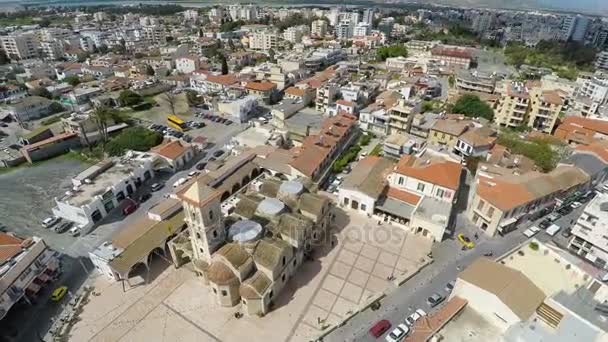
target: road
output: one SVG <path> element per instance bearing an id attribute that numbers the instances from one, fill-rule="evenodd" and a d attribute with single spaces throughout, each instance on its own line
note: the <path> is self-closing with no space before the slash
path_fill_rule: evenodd
<path id="1" fill-rule="evenodd" d="M 426 302 L 426 299 L 436 292 L 444 296 L 450 295 L 445 289 L 447 283 L 456 279 L 459 272 L 478 258 L 489 252 L 493 252 L 493 257 L 499 257 L 527 240 L 522 231 L 532 225 L 537 225 L 540 220 L 522 226 L 503 237 L 499 236 L 490 238 L 481 235 L 477 241 L 473 239 L 477 246 L 471 250 L 462 251 L 460 243 L 452 239 L 445 240 L 434 245 L 432 250 L 434 262 L 404 284 L 387 295 L 381 302 L 381 307 L 376 311 L 366 310 L 359 314 L 324 338 L 324 341 L 340 342 L 347 341 L 370 341 L 384 340 L 386 334 L 377 340 L 368 334 L 368 329 L 376 322 L 382 319 L 387 319 L 395 326 L 400 323 L 415 310 L 419 308 L 428 313 L 432 310 Z M 555 222 L 564 229 L 571 226 L 570 222 L 577 219 L 583 210 L 582 206 Z M 552 238 L 543 231 L 535 237 L 542 242 L 553 241 L 563 246 L 566 240 L 561 233 Z M 468 225 L 456 232 L 461 232 L 470 237 L 474 237 L 474 230 Z"/>

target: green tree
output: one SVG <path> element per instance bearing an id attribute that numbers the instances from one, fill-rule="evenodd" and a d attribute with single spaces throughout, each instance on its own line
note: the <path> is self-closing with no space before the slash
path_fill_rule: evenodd
<path id="1" fill-rule="evenodd" d="M 74 87 L 81 83 L 80 79 L 78 76 L 74 75 L 66 77 L 63 80 L 64 83 L 67 83 Z"/>
<path id="2" fill-rule="evenodd" d="M 226 58 L 225 56 L 221 55 L 221 71 L 222 75 L 224 75 L 228 74 L 229 70 Z"/>
<path id="3" fill-rule="evenodd" d="M 109 137 L 108 130 L 108 126 L 112 121 L 117 122 L 122 120 L 118 111 L 112 109 L 105 106 L 101 106 L 96 108 L 92 113 L 92 118 L 97 128 L 99 135 L 101 138 L 102 146 L 106 147 L 105 146 L 107 142 Z"/>
<path id="4" fill-rule="evenodd" d="M 486 103 L 481 100 L 478 96 L 474 95 L 467 95 L 462 96 L 457 100 L 452 109 L 452 112 L 458 114 L 463 114 L 468 117 L 481 117 L 490 120 L 492 120 L 494 116 L 494 112 L 492 108 Z"/>
<path id="5" fill-rule="evenodd" d="M 276 62 L 275 57 L 275 53 L 274 48 L 273 50 L 272 48 L 268 50 L 269 59 L 271 63 L 275 63 Z"/>
<path id="6" fill-rule="evenodd" d="M 138 104 L 142 101 L 142 97 L 138 94 L 130 90 L 123 90 L 119 95 L 119 101 L 125 106 L 133 106 Z"/>
<path id="7" fill-rule="evenodd" d="M 1 49 L 0 50 L 0 65 L 2 65 L 6 64 L 10 62 L 10 60 L 7 55 L 5 51 Z"/>
<path id="8" fill-rule="evenodd" d="M 42 87 L 38 87 L 30 91 L 30 94 L 34 96 L 39 96 L 44 97 L 48 99 L 52 99 L 52 95 L 46 88 Z"/>
<path id="9" fill-rule="evenodd" d="M 106 146 L 106 152 L 112 156 L 122 156 L 127 150 L 146 151 L 162 142 L 163 138 L 162 134 L 155 131 L 152 131 L 140 126 L 133 127 L 130 127 L 121 132 L 120 134 L 108 142 Z"/>
<path id="10" fill-rule="evenodd" d="M 50 106 L 50 110 L 52 114 L 58 113 L 64 111 L 64 107 L 58 102 L 54 102 L 56 101 L 52 102 Z"/>
<path id="11" fill-rule="evenodd" d="M 146 64 L 145 67 L 145 71 L 146 75 L 150 76 L 154 76 L 155 74 L 155 72 L 153 68 L 148 64 Z"/>
<path id="12" fill-rule="evenodd" d="M 403 57 L 407 57 L 408 53 L 407 48 L 403 45 L 390 45 L 392 46 L 387 46 L 377 49 L 377 55 L 380 60 L 384 61 L 388 58 L 393 57 L 397 57 L 401 56 Z"/>

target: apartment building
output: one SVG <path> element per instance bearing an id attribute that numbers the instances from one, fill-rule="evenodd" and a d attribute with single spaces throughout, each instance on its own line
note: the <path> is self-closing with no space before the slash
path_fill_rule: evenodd
<path id="1" fill-rule="evenodd" d="M 608 50 L 600 52 L 596 55 L 595 65 L 595 68 L 601 70 L 608 71 Z"/>
<path id="2" fill-rule="evenodd" d="M 323 37 L 327 34 L 328 30 L 328 26 L 326 21 L 324 20 L 316 20 L 312 22 L 311 27 L 311 35 L 318 37 Z"/>
<path id="3" fill-rule="evenodd" d="M 316 92 L 315 105 L 316 110 L 322 112 L 320 113 L 325 113 L 329 107 L 333 104 L 339 89 L 339 85 L 333 82 L 327 82 L 319 87 Z"/>
<path id="4" fill-rule="evenodd" d="M 57 253 L 51 250 L 41 238 L 35 237 L 23 239 L 14 235 L 0 232 L 0 277 L 0 321 L 6 316 L 14 305 L 21 301 L 31 304 L 36 300 L 41 289 L 50 283 L 57 274 L 60 264 Z"/>
<path id="5" fill-rule="evenodd" d="M 608 256 L 608 194 L 599 193 L 585 208 L 572 229 L 572 236 L 569 242 L 568 249 L 583 258 L 601 268 L 607 268 Z"/>
<path id="6" fill-rule="evenodd" d="M 362 23 L 364 22 L 357 24 L 354 29 L 353 36 L 361 37 L 364 36 L 368 36 L 371 32 L 371 25 L 366 23 Z"/>
<path id="7" fill-rule="evenodd" d="M 194 71 L 198 69 L 199 69 L 200 63 L 198 56 L 194 55 L 188 55 L 190 56 L 185 56 L 178 58 L 175 59 L 175 69 L 179 72 L 186 74 L 192 73 Z"/>
<path id="8" fill-rule="evenodd" d="M 310 35 L 310 29 L 308 26 L 304 25 L 298 25 L 300 26 L 295 26 L 287 28 L 284 32 L 283 35 L 284 39 L 292 43 L 299 43 L 302 41 L 302 37 Z"/>
<path id="9" fill-rule="evenodd" d="M 561 95 L 561 92 L 557 90 L 544 90 L 540 87 L 531 89 L 530 94 L 531 98 L 530 109 L 528 113 L 528 119 L 527 126 L 533 129 L 544 133 L 551 134 L 559 116 L 564 106 L 565 102 Z"/>
<path id="10" fill-rule="evenodd" d="M 580 77 L 577 79 L 578 89 L 577 95 L 591 99 L 593 102 L 597 102 L 601 105 L 608 103 L 608 77 L 600 73 L 596 73 L 590 77 Z"/>
<path id="11" fill-rule="evenodd" d="M 404 100 L 400 100 L 394 107 L 390 108 L 389 113 L 389 134 L 399 134 L 408 133 L 410 129 L 413 118 L 416 114 L 420 112 L 421 102 L 409 101 Z"/>
<path id="12" fill-rule="evenodd" d="M 433 126 L 430 128 L 427 140 L 434 145 L 442 145 L 447 147 L 449 151 L 450 151 L 456 147 L 460 137 L 466 132 L 474 127 L 473 122 L 470 120 L 463 117 L 456 118 L 443 118 L 437 119 Z"/>
<path id="13" fill-rule="evenodd" d="M 283 90 L 286 86 L 290 85 L 290 80 L 288 76 L 288 73 L 284 71 L 282 67 L 278 65 L 269 63 L 258 65 L 254 70 L 257 81 L 261 81 L 274 83 L 279 91 Z"/>
<path id="14" fill-rule="evenodd" d="M 478 92 L 490 94 L 493 94 L 496 86 L 496 79 L 492 75 L 475 71 L 471 72 L 467 70 L 460 70 L 456 75 L 455 79 L 456 81 L 456 88 L 462 91 L 469 92 Z"/>
<path id="15" fill-rule="evenodd" d="M 150 26 L 143 26 L 142 29 L 143 37 L 148 43 L 155 44 L 164 44 L 166 41 L 166 33 L 164 27 L 157 25 L 152 25 Z"/>
<path id="16" fill-rule="evenodd" d="M 578 117 L 569 116 L 564 118 L 564 119 L 554 132 L 555 136 L 569 143 L 584 145 L 589 145 L 594 142 L 600 140 L 608 140 L 608 121 L 602 120 Z"/>
<path id="17" fill-rule="evenodd" d="M 58 60 L 64 57 L 64 48 L 62 42 L 56 39 L 52 39 L 54 40 L 40 42 L 42 58 L 49 60 Z"/>
<path id="18" fill-rule="evenodd" d="M 470 65 L 473 60 L 473 56 L 469 48 L 439 46 L 431 49 L 431 56 L 436 59 L 440 61 L 441 63 L 451 67 L 469 69 Z"/>
<path id="19" fill-rule="evenodd" d="M 501 235 L 515 229 L 517 225 L 544 208 L 554 205 L 555 199 L 588 187 L 591 177 L 582 170 L 576 167 L 567 165 L 559 165 L 556 169 L 546 174 L 533 171 L 522 174 L 494 175 L 484 172 L 477 175 L 475 193 L 467 209 L 467 215 L 471 222 L 489 236 Z"/>
<path id="20" fill-rule="evenodd" d="M 515 128 L 523 125 L 527 125 L 526 116 L 531 102 L 528 87 L 522 83 L 518 82 L 507 82 L 506 87 L 507 87 L 506 91 L 499 100 L 494 119 L 496 123 L 502 127 L 508 127 Z"/>
<path id="21" fill-rule="evenodd" d="M 249 39 L 249 48 L 253 50 L 258 50 L 267 51 L 271 49 L 276 49 L 278 46 L 279 38 L 277 33 L 269 31 L 257 31 L 250 34 Z"/>
<path id="22" fill-rule="evenodd" d="M 14 33 L 0 37 L 0 45 L 10 59 L 29 59 L 38 57 L 38 44 L 34 34 L 30 32 L 14 32 Z"/>

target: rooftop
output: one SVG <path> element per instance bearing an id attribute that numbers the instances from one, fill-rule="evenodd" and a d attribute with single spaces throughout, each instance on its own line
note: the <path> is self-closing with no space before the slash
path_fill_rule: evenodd
<path id="1" fill-rule="evenodd" d="M 394 171 L 400 174 L 418 179 L 453 190 L 459 189 L 462 167 L 459 163 L 445 160 L 439 160 L 439 161 L 428 159 L 423 160 L 410 155 L 403 155 L 399 161 Z"/>
<path id="2" fill-rule="evenodd" d="M 368 156 L 357 163 L 350 174 L 345 179 L 341 187 L 346 189 L 359 191 L 373 198 L 377 199 L 384 190 L 387 184 L 386 177 L 392 169 L 394 165 L 392 161 L 384 158 L 373 156 Z"/>

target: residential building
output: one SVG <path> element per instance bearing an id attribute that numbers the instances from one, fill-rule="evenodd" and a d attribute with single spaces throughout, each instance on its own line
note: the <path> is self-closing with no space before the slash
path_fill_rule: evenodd
<path id="1" fill-rule="evenodd" d="M 279 38 L 277 33 L 269 31 L 257 31 L 250 34 L 249 39 L 249 48 L 253 50 L 258 50 L 267 51 L 271 49 L 277 49 L 278 45 Z"/>
<path id="2" fill-rule="evenodd" d="M 488 127 L 481 127 L 467 130 L 464 134 L 460 135 L 457 142 L 454 147 L 454 152 L 464 157 L 478 157 L 485 158 L 494 145 L 497 139 L 497 135 L 495 131 Z"/>
<path id="3" fill-rule="evenodd" d="M 231 120 L 232 120 L 238 123 L 243 123 L 247 121 L 250 117 L 253 111 L 257 106 L 257 96 L 248 95 L 234 100 L 225 100 L 217 104 L 218 110 L 219 111 L 229 116 Z"/>
<path id="4" fill-rule="evenodd" d="M 25 145 L 20 150 L 25 159 L 30 163 L 37 161 L 44 160 L 67 152 L 72 149 L 80 146 L 80 142 L 76 134 L 72 133 L 62 133 L 40 141 L 31 144 Z"/>
<path id="5" fill-rule="evenodd" d="M 145 182 L 153 178 L 155 174 L 153 167 L 156 158 L 148 154 L 136 152 L 129 152 L 124 158 L 115 160 L 105 160 L 83 171 L 72 179 L 72 188 L 63 196 L 55 198 L 56 207 L 52 208 L 52 212 L 56 216 L 72 222 L 82 227 L 82 234 L 86 234 L 97 223 L 106 216 Z"/>
<path id="6" fill-rule="evenodd" d="M 555 129 L 554 136 L 563 140 L 570 144 L 590 145 L 592 143 L 599 140 L 608 140 L 608 121 L 579 117 L 569 116 L 564 118 L 560 125 Z"/>
<path id="7" fill-rule="evenodd" d="M 314 183 L 319 183 L 325 180 L 334 161 L 351 145 L 355 142 L 359 134 L 356 122 L 356 117 L 342 113 L 326 119 L 323 123 L 319 133 L 305 137 L 303 142 L 296 154 L 294 158 L 289 164 L 292 169 L 292 174 L 298 176 L 310 178 Z"/>
<path id="8" fill-rule="evenodd" d="M 482 35 L 489 31 L 493 24 L 495 18 L 495 14 L 491 12 L 483 12 L 485 13 L 480 13 L 475 16 L 472 23 L 472 31 Z"/>
<path id="9" fill-rule="evenodd" d="M 10 59 L 29 59 L 38 57 L 38 44 L 34 34 L 29 32 L 15 32 L 8 35 L 0 36 L 0 45 Z"/>
<path id="10" fill-rule="evenodd" d="M 336 24 L 335 31 L 336 39 L 341 40 L 346 40 L 352 38 L 354 31 L 354 27 L 351 22 L 350 20 L 342 20 L 337 26 Z"/>
<path id="11" fill-rule="evenodd" d="M 496 86 L 496 80 L 492 75 L 479 72 L 476 71 L 470 72 L 466 70 L 460 70 L 456 75 L 455 79 L 456 81 L 456 88 L 462 91 L 469 92 L 480 92 L 484 93 L 493 94 Z"/>
<path id="12" fill-rule="evenodd" d="M 324 37 L 327 33 L 327 22 L 324 20 L 316 20 L 312 22 L 311 27 L 311 35 L 318 37 Z"/>
<path id="13" fill-rule="evenodd" d="M 193 147 L 191 144 L 185 143 L 180 140 L 172 140 L 174 141 L 169 141 L 154 147 L 149 151 L 159 157 L 159 161 L 164 160 L 164 165 L 157 161 L 155 165 L 156 169 L 168 169 L 174 173 L 179 171 L 187 167 L 189 162 L 194 158 L 195 152 Z"/>
<path id="14" fill-rule="evenodd" d="M 371 25 L 366 23 L 361 22 L 356 25 L 354 29 L 353 36 L 368 36 L 371 32 Z"/>
<path id="15" fill-rule="evenodd" d="M 401 97 L 400 93 L 389 90 L 378 95 L 374 103 L 362 109 L 359 114 L 359 120 L 361 129 L 364 131 L 384 136 L 389 133 L 389 109 L 393 107 Z"/>
<path id="16" fill-rule="evenodd" d="M 0 275 L 0 321 L 10 314 L 11 307 L 22 301 L 28 304 L 32 305 L 40 293 L 41 289 L 50 284 L 60 271 L 60 262 L 57 253 L 50 249 L 42 239 L 36 236 L 24 239 L 8 233 L 0 232 Z"/>
<path id="17" fill-rule="evenodd" d="M 413 118 L 420 110 L 421 102 L 408 101 L 404 100 L 399 100 L 396 105 L 389 110 L 389 134 L 393 134 L 408 133 L 410 129 Z"/>
<path id="18" fill-rule="evenodd" d="M 64 55 L 64 48 L 62 43 L 56 39 L 52 39 L 54 40 L 40 42 L 41 53 L 43 58 L 50 60 L 57 60 L 61 59 Z"/>
<path id="19" fill-rule="evenodd" d="M 586 17 L 579 15 L 574 16 L 568 16 L 563 19 L 561 31 L 563 40 L 581 42 L 583 42 L 589 28 L 590 23 L 590 19 Z"/>
<path id="20" fill-rule="evenodd" d="M 431 56 L 436 59 L 441 63 L 448 66 L 452 67 L 457 68 L 469 69 L 471 63 L 473 59 L 473 56 L 469 48 L 456 47 L 450 46 L 438 46 L 431 49 Z"/>
<path id="21" fill-rule="evenodd" d="M 374 10 L 372 9 L 365 9 L 363 12 L 362 23 L 366 23 L 367 24 L 371 27 L 371 26 L 373 22 L 374 14 Z"/>
<path id="22" fill-rule="evenodd" d="M 298 85 L 287 88 L 284 92 L 284 99 L 291 99 L 297 102 L 301 102 L 303 105 L 307 106 L 315 100 L 317 90 L 305 84 L 301 85 Z"/>
<path id="23" fill-rule="evenodd" d="M 53 101 L 43 97 L 37 96 L 29 96 L 18 100 L 15 102 L 7 106 L 7 111 L 16 121 L 28 121 L 40 118 L 51 114 L 52 110 L 51 106 Z"/>
<path id="24" fill-rule="evenodd" d="M 288 76 L 288 73 L 284 71 L 282 67 L 278 65 L 269 63 L 265 63 L 256 67 L 255 70 L 256 80 L 260 81 L 264 81 L 273 83 L 277 86 L 277 90 L 281 91 L 287 86 L 288 86 L 291 81 Z"/>
<path id="25" fill-rule="evenodd" d="M 304 261 L 312 246 L 314 248 L 329 226 L 332 209 L 328 199 L 306 189 L 302 181 L 282 181 L 273 177 L 262 177 L 252 186 L 253 192 L 246 189 L 235 198 L 236 204 L 230 216 L 223 212 L 220 192 L 207 185 L 200 178 L 177 194 L 184 208 L 188 229 L 168 243 L 175 266 L 179 266 L 190 259 L 196 273 L 202 277 L 203 283 L 209 286 L 210 292 L 220 306 L 231 307 L 238 305 L 247 315 L 266 315 L 271 309 L 273 303 Z M 272 238 L 265 232 L 274 232 Z"/>
<path id="26" fill-rule="evenodd" d="M 443 118 L 437 119 L 433 126 L 430 128 L 428 138 L 429 143 L 436 145 L 445 145 L 449 151 L 453 150 L 457 144 L 459 137 L 469 130 L 474 126 L 472 121 L 464 117 L 459 117 L 455 118 Z"/>
<path id="27" fill-rule="evenodd" d="M 568 249 L 602 269 L 608 268 L 608 243 L 605 237 L 608 226 L 608 195 L 603 193 L 598 193 L 596 197 L 587 204 L 582 213 L 571 230 L 572 236 L 569 242 Z"/>
<path id="28" fill-rule="evenodd" d="M 97 124 L 94 117 L 89 114 L 78 114 L 74 113 L 66 118 L 61 119 L 62 126 L 64 133 L 74 133 L 79 136 L 81 145 L 88 146 L 97 142 L 102 138 Z M 129 126 L 127 123 L 117 123 L 109 117 L 106 122 L 108 134 L 111 135 Z"/>
<path id="29" fill-rule="evenodd" d="M 595 64 L 595 68 L 600 70 L 607 71 L 608 71 L 608 50 L 607 50 L 599 52 L 596 56 Z"/>
<path id="30" fill-rule="evenodd" d="M 285 30 L 283 34 L 284 35 L 284 39 L 292 43 L 299 43 L 302 41 L 302 37 L 310 35 L 310 29 L 308 26 L 304 25 L 299 25 L 301 26 L 296 26 L 290 27 Z"/>
<path id="31" fill-rule="evenodd" d="M 264 81 L 262 82 L 247 82 L 244 87 L 249 95 L 252 95 L 256 97 L 262 102 L 268 104 L 274 102 L 275 94 L 277 90 L 277 86 L 274 82 Z"/>
<path id="32" fill-rule="evenodd" d="M 190 55 L 188 56 L 180 57 L 175 59 L 175 69 L 179 72 L 187 74 L 191 73 L 200 68 L 200 61 L 197 55 Z"/>
<path id="33" fill-rule="evenodd" d="M 332 82 L 328 82 L 318 87 L 317 91 L 315 103 L 316 110 L 325 113 L 328 107 L 329 107 L 333 104 L 335 99 L 338 92 L 339 87 L 336 83 Z"/>
<path id="34" fill-rule="evenodd" d="M 522 174 L 500 175 L 491 175 L 483 171 L 476 178 L 475 193 L 467 209 L 467 217 L 488 236 L 502 235 L 516 228 L 516 226 L 544 208 L 553 206 L 556 198 L 565 196 L 578 190 L 585 189 L 590 184 L 590 176 L 580 169 L 576 167 L 565 165 L 559 165 L 555 170 L 545 174 L 533 171 Z"/>
<path id="35" fill-rule="evenodd" d="M 589 77 L 579 77 L 577 80 L 578 88 L 577 95 L 588 98 L 592 101 L 603 105 L 608 103 L 608 77 L 605 77 L 605 75 L 597 73 Z"/>
<path id="36" fill-rule="evenodd" d="M 518 82 L 508 82 L 506 92 L 501 97 L 495 111 L 495 122 L 502 127 L 516 128 L 528 124 L 526 117 L 530 104 L 530 99 L 529 88 L 523 84 Z"/>
<path id="37" fill-rule="evenodd" d="M 387 37 L 391 37 L 391 34 L 393 30 L 394 24 L 395 26 L 395 21 L 393 17 L 385 17 L 380 20 L 377 27 L 378 31 L 382 32 Z"/>
<path id="38" fill-rule="evenodd" d="M 194 90 L 198 92 L 203 94 L 216 93 L 221 93 L 225 92 L 233 86 L 234 86 L 239 82 L 236 76 L 232 74 L 222 75 L 204 75 L 192 75 L 190 78 L 190 87 Z"/>

